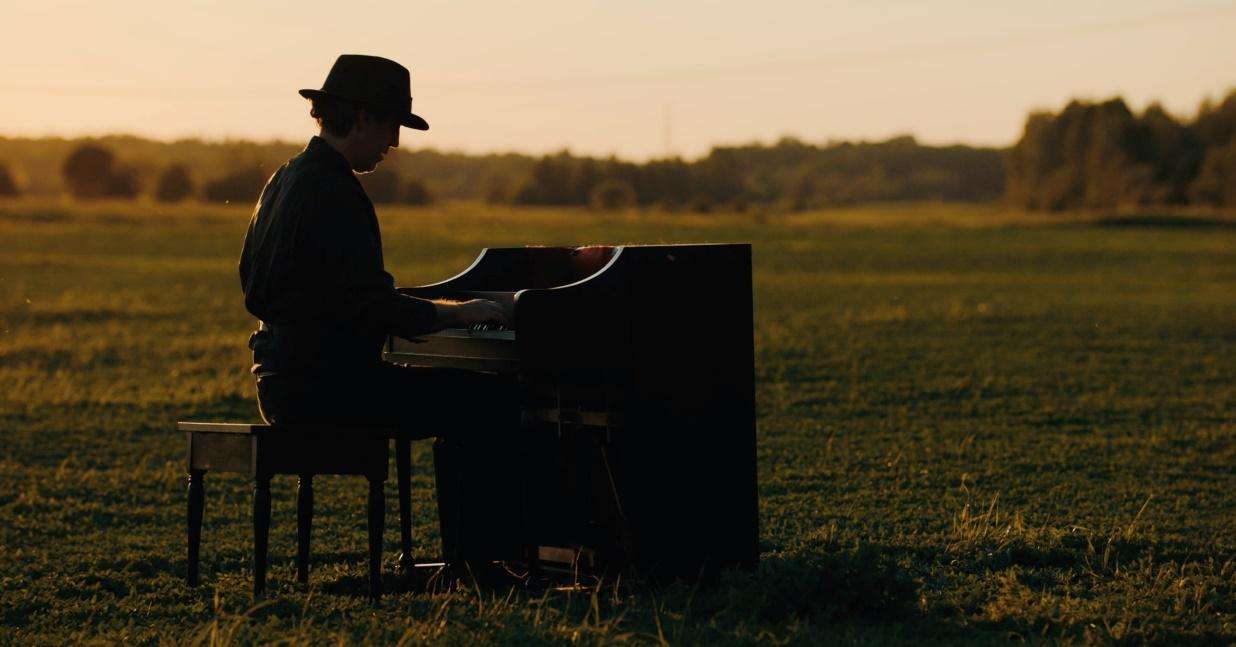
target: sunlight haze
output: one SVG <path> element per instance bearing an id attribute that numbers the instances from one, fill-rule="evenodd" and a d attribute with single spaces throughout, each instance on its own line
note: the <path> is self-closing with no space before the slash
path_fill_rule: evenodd
<path id="1" fill-rule="evenodd" d="M 45 2 L 12 4 L 0 29 L 0 54 L 6 62 L 0 82 L 0 136 L 134 134 L 164 139 L 188 137 L 304 140 L 315 130 L 298 88 L 317 88 L 338 53 L 369 53 L 393 58 L 412 69 L 414 109 L 432 124 L 428 133 L 404 132 L 404 147 L 539 153 L 568 148 L 577 153 L 642 158 L 670 155 L 699 156 L 716 144 L 774 140 L 786 134 L 808 140 L 877 139 L 910 132 L 924 142 L 1010 145 L 1018 136 L 1029 109 L 1058 109 L 1071 97 L 1102 98 L 1121 94 L 1137 110 L 1155 100 L 1179 115 L 1191 115 L 1205 96 L 1219 97 L 1236 83 L 1236 3 L 1110 2 L 1041 3 L 907 2 L 576 2 L 547 0 L 522 3 L 331 3 L 314 0 L 296 3 L 224 2 Z"/>

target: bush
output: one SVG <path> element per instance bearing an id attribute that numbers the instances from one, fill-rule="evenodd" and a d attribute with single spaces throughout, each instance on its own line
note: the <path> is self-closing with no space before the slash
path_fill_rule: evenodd
<path id="1" fill-rule="evenodd" d="M 78 199 L 92 199 L 108 197 L 118 197 L 131 198 L 137 195 L 139 187 L 135 170 L 131 167 L 116 167 L 114 154 L 108 149 L 95 144 L 86 143 L 79 146 L 68 155 L 62 167 L 62 174 L 71 194 Z"/>
<path id="2" fill-rule="evenodd" d="M 267 175 L 257 164 L 239 169 L 205 184 L 203 191 L 203 198 L 208 201 L 225 203 L 234 202 L 247 203 L 256 202 L 267 180 Z"/>
<path id="3" fill-rule="evenodd" d="M 14 197 L 20 195 L 20 190 L 15 179 L 8 166 L 4 163 L 0 163 L 0 197 Z"/>
<path id="4" fill-rule="evenodd" d="M 413 179 L 406 182 L 403 197 L 403 203 L 412 206 L 425 206 L 433 203 L 433 198 L 427 186 L 423 182 Z"/>
<path id="5" fill-rule="evenodd" d="M 173 163 L 166 167 L 158 177 L 155 188 L 154 197 L 161 202 L 179 202 L 189 197 L 193 192 L 194 186 L 190 172 L 186 165 L 179 163 Z"/>
<path id="6" fill-rule="evenodd" d="M 589 207 L 595 210 L 610 211 L 632 208 L 636 203 L 636 193 L 632 185 L 623 179 L 609 178 L 596 184 L 589 193 Z"/>

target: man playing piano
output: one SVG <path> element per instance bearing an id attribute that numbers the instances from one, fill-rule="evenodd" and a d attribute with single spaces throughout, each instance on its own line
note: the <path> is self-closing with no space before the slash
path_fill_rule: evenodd
<path id="1" fill-rule="evenodd" d="M 301 90 L 321 131 L 302 152 L 274 172 L 262 192 L 245 238 L 239 270 L 247 310 L 260 320 L 259 330 L 250 337 L 260 412 L 269 423 L 346 423 L 398 428 L 405 438 L 459 437 L 475 431 L 516 427 L 519 414 L 514 382 L 491 374 L 456 369 L 404 366 L 381 361 L 381 349 L 387 334 L 411 338 L 439 330 L 485 323 L 506 323 L 507 315 L 499 304 L 480 299 L 460 302 L 432 301 L 401 294 L 384 268 L 380 234 L 374 208 L 354 173 L 371 172 L 390 149 L 398 146 L 401 127 L 427 131 L 428 122 L 411 112 L 409 71 L 394 61 L 371 56 L 345 55 L 338 57 L 321 90 Z"/>

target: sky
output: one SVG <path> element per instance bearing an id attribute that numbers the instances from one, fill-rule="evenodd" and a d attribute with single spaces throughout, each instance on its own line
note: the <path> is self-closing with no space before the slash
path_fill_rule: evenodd
<path id="1" fill-rule="evenodd" d="M 1220 97 L 1236 85 L 1236 2 L 935 0 L 889 1 L 525 0 L 521 2 L 312 0 L 294 2 L 127 0 L 76 2 L 44 0 L 7 4 L 0 27 L 0 136 L 134 134 L 168 140 L 185 137 L 305 140 L 316 131 L 297 89 L 319 87 L 338 53 L 376 54 L 397 60 L 411 69 L 415 110 L 432 125 L 427 133 L 404 131 L 401 146 L 463 151 L 544 153 L 568 148 L 574 153 L 641 159 L 671 155 L 697 157 L 716 145 L 774 141 L 787 134 L 808 141 L 879 139 L 910 133 L 923 142 L 1006 146 L 1016 140 L 1029 110 L 1061 108 L 1070 98 L 1124 97 L 1137 110 L 1156 100 L 1176 114 L 1190 117 L 1203 97 Z"/>

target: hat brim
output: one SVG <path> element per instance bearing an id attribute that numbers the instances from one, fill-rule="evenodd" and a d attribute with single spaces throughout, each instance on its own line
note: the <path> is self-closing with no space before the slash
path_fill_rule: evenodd
<path id="1" fill-rule="evenodd" d="M 429 125 L 425 119 L 409 111 L 400 117 L 400 125 L 409 128 L 422 131 L 428 131 Z M 300 96 L 311 100 L 321 98 L 331 98 L 347 100 L 347 97 L 343 97 L 315 89 L 301 89 L 299 92 Z"/>

